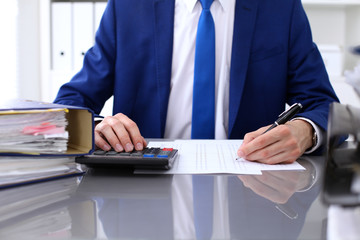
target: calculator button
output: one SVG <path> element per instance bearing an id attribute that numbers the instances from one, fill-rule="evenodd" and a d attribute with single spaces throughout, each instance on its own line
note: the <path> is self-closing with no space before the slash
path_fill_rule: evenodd
<path id="1" fill-rule="evenodd" d="M 96 150 L 94 153 L 94 155 L 104 155 L 106 152 L 107 151 L 101 150 Z"/>
<path id="2" fill-rule="evenodd" d="M 156 149 L 155 149 L 153 153 L 156 155 L 159 155 L 157 154 L 161 153 L 161 149 L 159 148 L 158 148 Z"/>
<path id="3" fill-rule="evenodd" d="M 122 156 L 130 156 L 130 153 L 128 152 L 120 152 L 119 155 Z"/>
<path id="4" fill-rule="evenodd" d="M 171 152 L 172 151 L 161 151 L 160 155 L 161 154 L 165 154 L 169 155 Z"/>
<path id="5" fill-rule="evenodd" d="M 171 152 L 172 151 L 162 151 L 164 150 L 160 151 L 160 153 L 158 153 L 157 157 L 162 158 L 167 158 Z"/>
<path id="6" fill-rule="evenodd" d="M 112 150 L 110 151 L 109 151 L 105 154 L 108 155 L 116 155 L 118 152 Z"/>
<path id="7" fill-rule="evenodd" d="M 151 148 L 151 149 L 150 153 L 154 153 L 154 154 L 159 150 L 156 148 Z"/>
<path id="8" fill-rule="evenodd" d="M 173 151 L 173 148 L 163 148 L 162 151 L 171 151 L 169 152 Z"/>
<path id="9" fill-rule="evenodd" d="M 143 154 L 150 154 L 152 150 L 151 148 L 147 148 L 146 150 L 145 148 Z"/>
<path id="10" fill-rule="evenodd" d="M 134 152 L 133 152 L 129 155 L 134 156 L 142 156 L 142 151 L 136 151 Z"/>

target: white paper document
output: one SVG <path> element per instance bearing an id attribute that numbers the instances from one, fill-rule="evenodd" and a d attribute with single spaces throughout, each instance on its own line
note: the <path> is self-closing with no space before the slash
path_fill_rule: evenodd
<path id="1" fill-rule="evenodd" d="M 138 170 L 134 173 L 151 173 L 174 174 L 254 174 L 261 175 L 261 171 L 268 170 L 306 170 L 299 163 L 295 162 L 291 164 L 281 164 L 271 165 L 247 161 L 237 157 L 237 151 L 243 140 L 175 140 L 177 141 L 153 142 L 149 142 L 148 147 L 172 148 L 177 149 L 179 156 L 175 161 L 173 167 L 169 170 L 164 171 L 144 170 Z"/>

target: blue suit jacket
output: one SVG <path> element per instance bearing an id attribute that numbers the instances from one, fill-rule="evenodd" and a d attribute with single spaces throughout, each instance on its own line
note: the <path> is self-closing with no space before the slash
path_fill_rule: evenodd
<path id="1" fill-rule="evenodd" d="M 313 42 L 309 24 L 300 0 L 237 0 L 236 5 L 230 74 L 229 111 L 229 138 L 243 138 L 244 134 L 267 124 L 271 124 L 284 109 L 286 103 L 291 104 L 299 101 L 304 107 L 304 111 L 298 114 L 313 121 L 326 130 L 329 103 L 338 100 L 330 84 L 322 59 L 316 46 Z M 54 102 L 87 107 L 99 114 L 106 100 L 114 95 L 113 114 L 122 112 L 136 122 L 143 136 L 155 138 L 163 137 L 164 133 L 170 88 L 173 41 L 174 0 L 109 0 L 96 36 L 96 43 L 85 55 L 83 68 L 70 82 L 62 86 Z"/>

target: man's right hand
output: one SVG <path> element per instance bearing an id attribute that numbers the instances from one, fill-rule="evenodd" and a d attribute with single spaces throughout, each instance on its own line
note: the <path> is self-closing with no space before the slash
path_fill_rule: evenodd
<path id="1" fill-rule="evenodd" d="M 120 152 L 124 151 L 129 152 L 134 150 L 142 150 L 147 144 L 144 138 L 141 134 L 137 124 L 125 115 L 119 112 L 117 115 L 111 116 L 106 117 L 100 122 L 96 125 L 95 130 L 95 142 L 96 146 L 106 151 L 110 150 L 112 148 L 117 151 Z"/>

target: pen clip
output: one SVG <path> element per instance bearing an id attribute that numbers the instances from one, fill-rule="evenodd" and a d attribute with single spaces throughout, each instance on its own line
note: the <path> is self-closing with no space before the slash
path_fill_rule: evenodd
<path id="1" fill-rule="evenodd" d="M 295 108 L 298 104 L 299 103 L 295 103 L 289 107 L 290 108 L 281 113 L 278 117 L 281 117 L 288 112 L 292 110 L 291 109 Z"/>

